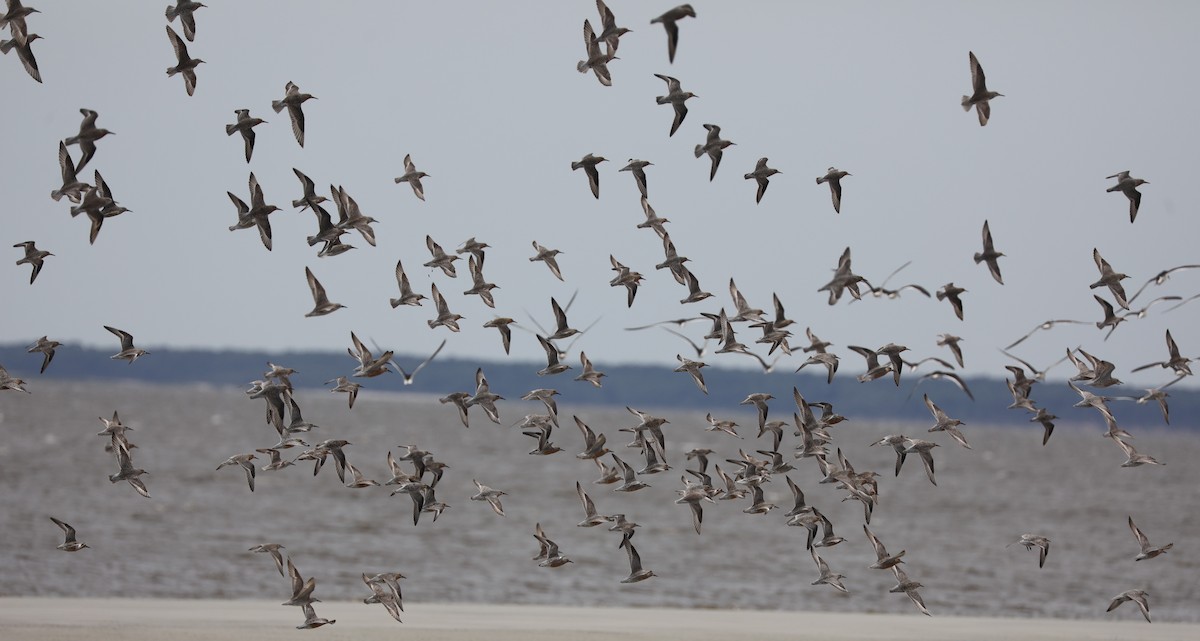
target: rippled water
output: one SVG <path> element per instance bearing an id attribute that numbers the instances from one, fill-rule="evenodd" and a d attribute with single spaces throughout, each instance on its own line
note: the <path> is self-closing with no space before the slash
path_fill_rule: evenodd
<path id="1" fill-rule="evenodd" d="M 636 451 L 622 449 L 633 418 L 622 409 L 560 404 L 564 427 L 553 439 L 567 451 L 547 457 L 526 455 L 536 443 L 508 425 L 541 404 L 501 401 L 502 427 L 473 410 L 471 429 L 463 429 L 454 409 L 426 396 L 370 394 L 348 411 L 343 396 L 309 391 L 297 396 L 307 419 L 321 426 L 312 439 L 346 438 L 348 458 L 370 478 L 387 479 L 385 452 L 405 443 L 419 445 L 450 465 L 437 493 L 450 507 L 435 524 L 427 513 L 414 528 L 409 499 L 383 488 L 350 489 L 340 485 L 330 464 L 315 478 L 308 463 L 260 475 L 252 494 L 240 469 L 213 470 L 228 456 L 273 444 L 276 434 L 264 421 L 264 406 L 235 389 L 41 382 L 33 395 L 0 394 L 0 557 L 0 594 L 287 599 L 290 590 L 268 556 L 246 552 L 253 543 L 283 542 L 302 574 L 318 576 L 317 596 L 327 601 L 369 595 L 358 576 L 365 571 L 402 570 L 406 601 L 635 605 L 916 613 L 907 597 L 886 592 L 895 583 L 891 573 L 865 569 L 875 558 L 862 530 L 862 508 L 830 485 L 818 485 L 821 475 L 811 460 L 789 473 L 848 541 L 820 552 L 834 570 L 846 575 L 849 596 L 810 583 L 818 575 L 805 547 L 804 529 L 783 526 L 792 498 L 782 477 L 767 485 L 767 498 L 783 508 L 758 517 L 740 513 L 749 501 L 706 503 L 703 536 L 693 533 L 688 506 L 674 504 L 686 450 L 700 445 L 717 450 L 716 461 L 770 445 L 753 439 L 753 414 L 733 414 L 746 440 L 705 432 L 703 415 L 665 411 L 670 471 L 645 478 L 653 487 L 628 495 L 594 484 L 596 466 L 573 458 L 582 441 L 569 416 L 577 413 L 636 466 Z M 888 432 L 916 434 L 928 426 L 861 423 L 852 419 L 831 429 L 857 470 L 879 470 L 881 499 L 870 526 L 893 553 L 904 548 L 908 574 L 926 586 L 922 593 L 933 614 L 1141 618 L 1131 605 L 1105 615 L 1110 597 L 1133 587 L 1148 589 L 1155 621 L 1200 621 L 1200 497 L 1200 437 L 1166 429 L 1137 431 L 1136 445 L 1168 466 L 1121 469 L 1122 456 L 1089 411 L 1078 410 L 1079 425 L 1063 425 L 1043 448 L 1040 428 L 965 426 L 972 451 L 936 435 L 937 488 L 928 482 L 918 460 L 909 460 L 899 478 L 892 477 L 893 452 L 867 445 Z M 637 585 L 621 585 L 629 566 L 616 533 L 574 525 L 584 517 L 573 486 L 582 480 L 601 513 L 623 512 L 643 525 L 634 540 L 646 566 L 660 575 Z M 96 433 L 115 408 L 132 431 L 135 465 L 146 469 L 152 499 L 141 498 L 126 484 L 106 481 L 117 465 Z M 539 522 L 574 563 L 558 569 L 537 568 L 534 523 Z M 1176 543 L 1163 558 L 1134 563 L 1138 548 L 1125 522 L 1131 514 L 1154 543 Z M 54 549 L 62 539 L 49 515 L 71 522 L 93 549 L 67 555 Z M 1027 531 L 1053 539 L 1047 566 L 1039 570 L 1036 552 L 1004 547 Z M 474 479 L 507 492 L 504 519 L 471 497 Z M 790 402 L 775 400 L 772 415 L 791 413 Z"/>

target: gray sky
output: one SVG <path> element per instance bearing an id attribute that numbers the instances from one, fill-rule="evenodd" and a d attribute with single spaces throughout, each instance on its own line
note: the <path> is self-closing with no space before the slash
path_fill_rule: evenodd
<path id="1" fill-rule="evenodd" d="M 31 340 L 43 334 L 74 344 L 117 345 L 101 325 L 124 327 L 144 346 L 341 350 L 353 330 L 401 353 L 426 352 L 448 337 L 445 354 L 489 360 L 504 357 L 496 331 L 479 327 L 498 312 L 530 327 L 524 309 L 550 325 L 550 296 L 564 301 L 580 290 L 569 320 L 577 328 L 602 319 L 578 344 L 597 362 L 671 363 L 688 346 L 662 331 L 626 332 L 621 328 L 728 307 L 731 276 L 754 305 L 766 309 L 777 291 L 802 338 L 805 325 L 836 345 L 846 374 L 860 374 L 863 363 L 845 345 L 905 344 L 915 357 L 950 355 L 934 343 L 939 332 L 962 335 L 968 373 L 1002 375 L 1006 361 L 996 350 L 1047 318 L 1101 319 L 1088 285 L 1098 277 L 1090 252 L 1097 247 L 1134 289 L 1163 268 L 1200 261 L 1193 189 L 1200 130 L 1187 112 L 1196 101 L 1191 64 L 1200 58 L 1197 3 L 1152 3 L 1131 12 L 1124 3 L 693 3 L 699 18 L 683 20 L 676 64 L 668 65 L 664 30 L 648 21 L 673 4 L 611 0 L 619 24 L 634 30 L 622 39 L 611 88 L 577 72 L 583 19 L 599 22 L 593 2 L 445 3 L 215 2 L 196 13 L 197 35 L 189 53 L 204 60 L 194 98 L 163 71 L 175 63 L 160 6 L 143 2 L 43 3 L 29 21 L 45 85 L 33 83 L 12 54 L 0 60 L 7 121 L 0 171 L 6 194 L 3 341 Z M 1169 327 L 1186 354 L 1200 354 L 1199 302 L 1162 316 L 1165 305 L 1119 328 L 1107 342 L 1093 326 L 1065 326 L 1034 336 L 1015 351 L 1040 367 L 1077 344 L 1117 364 L 1120 379 L 1150 386 L 1171 379 L 1162 369 L 1130 375 L 1129 368 L 1166 357 L 1162 332 Z M 100 170 L 119 201 L 134 211 L 108 221 L 94 247 L 87 244 L 88 222 L 47 197 L 59 183 L 56 142 L 77 132 L 80 106 L 100 111 L 99 125 L 113 130 L 85 171 Z M 301 192 L 292 167 L 311 175 L 322 192 L 339 183 L 377 220 L 378 248 L 354 236 L 352 253 L 320 260 L 303 239 L 315 231 L 315 218 L 288 206 Z M 876 282 L 910 259 L 891 286 L 914 281 L 933 291 L 950 280 L 965 287 L 966 322 L 956 320 L 949 305 L 907 291 L 903 298 L 828 305 L 820 288 L 846 245 L 852 248 L 855 271 Z M 631 156 L 650 160 L 648 196 L 712 300 L 681 307 L 686 291 L 661 270 L 662 245 L 651 231 L 634 228 L 643 218 L 632 176 L 617 172 Z M 424 267 L 426 233 L 450 251 L 471 235 L 490 243 L 485 276 L 497 285 L 495 311 L 460 293 L 471 286 L 464 263 L 455 281 Z M 464 322 L 459 334 L 427 328 L 432 307 L 390 309 L 398 257 L 422 294 L 436 281 Z M 226 190 L 245 198 L 251 169 L 273 205 L 274 251 L 267 253 L 252 230 L 228 232 L 236 217 Z M 289 80 L 320 99 L 308 102 L 306 148 L 297 147 L 286 117 L 269 109 Z M 958 103 L 970 89 L 968 50 L 980 59 L 997 98 L 984 129 Z M 676 76 L 696 97 L 678 134 L 668 139 L 672 110 L 653 101 L 666 90 L 655 72 Z M 264 119 L 251 165 L 223 128 L 241 106 Z M 703 123 L 719 124 L 732 146 L 711 184 L 708 161 L 691 154 L 704 137 Z M 1148 180 L 1138 221 L 1129 224 L 1126 199 L 1103 177 L 1127 169 Z M 973 260 L 984 218 L 990 221 L 1006 283 L 1001 287 Z M 609 253 L 648 278 L 630 310 L 623 289 L 609 287 Z M 311 320 L 305 265 L 347 309 Z M 12 243 L 29 239 L 53 253 L 33 287 Z M 393 181 L 407 152 L 425 172 L 426 203 Z M 840 216 L 815 178 L 831 165 L 849 171 Z M 599 201 L 569 164 L 589 152 L 604 156 Z M 1200 270 L 1178 274 L 1141 298 L 1200 293 Z M 762 155 L 781 171 L 756 207 L 754 182 L 742 178 Z M 559 250 L 565 284 L 528 259 L 534 239 Z M 543 358 L 531 334 L 515 333 L 513 358 Z M 744 356 L 715 355 L 710 365 L 753 366 Z M 758 332 L 744 328 L 738 338 L 749 344 Z"/>

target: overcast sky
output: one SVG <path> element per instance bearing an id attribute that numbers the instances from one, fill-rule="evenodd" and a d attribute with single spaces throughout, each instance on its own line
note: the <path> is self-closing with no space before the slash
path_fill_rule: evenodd
<path id="1" fill-rule="evenodd" d="M 600 24 L 593 2 L 213 2 L 196 13 L 197 35 L 189 53 L 203 60 L 194 97 L 163 71 L 175 63 L 160 2 L 44 2 L 28 21 L 45 85 L 28 78 L 14 54 L 0 59 L 6 123 L 0 177 L 5 187 L 1 341 L 30 341 L 44 334 L 67 343 L 118 347 L 103 324 L 130 330 L 141 346 L 341 350 L 352 330 L 400 353 L 426 353 L 447 337 L 446 354 L 490 360 L 504 357 L 496 331 L 480 326 L 499 312 L 529 327 L 526 310 L 549 326 L 551 295 L 564 302 L 579 290 L 568 320 L 579 329 L 600 320 L 578 344 L 597 363 L 673 363 L 688 345 L 662 331 L 626 332 L 622 328 L 728 308 L 730 276 L 755 306 L 770 309 L 772 291 L 782 298 L 802 345 L 805 325 L 835 344 L 845 374 L 861 374 L 863 361 L 844 346 L 906 344 L 914 357 L 950 354 L 934 344 L 939 333 L 961 335 L 969 374 L 1004 375 L 1001 347 L 1046 319 L 1100 320 L 1092 248 L 1127 275 L 1130 293 L 1162 269 L 1200 261 L 1195 185 L 1200 131 L 1193 116 L 1200 4 L 1192 3 L 932 3 L 693 2 L 698 17 L 683 20 L 676 62 L 668 65 L 664 30 L 648 22 L 673 4 L 611 0 L 619 24 L 627 27 L 607 88 L 574 67 L 585 56 L 582 21 Z M 1165 304 L 1118 328 L 1108 341 L 1092 326 L 1064 326 L 1032 337 L 1015 351 L 1039 367 L 1077 345 L 1116 363 L 1120 379 L 1148 386 L 1171 380 L 1161 369 L 1131 375 L 1130 368 L 1166 357 L 1163 330 L 1170 328 L 1185 354 L 1200 355 L 1199 301 L 1165 315 Z M 59 183 L 56 143 L 78 131 L 81 106 L 99 111 L 99 125 L 113 130 L 84 173 L 99 169 L 127 213 L 107 222 L 95 246 L 88 246 L 88 222 L 47 196 Z M 377 223 L 378 247 L 347 235 L 357 250 L 323 259 L 303 239 L 317 230 L 314 215 L 289 207 L 301 192 L 292 167 L 311 175 L 322 192 L 341 184 Z M 871 299 L 829 307 L 819 291 L 846 246 L 852 248 L 855 272 L 877 282 L 912 260 L 889 285 L 916 282 L 933 291 L 950 281 L 966 288 L 964 322 L 946 304 L 909 291 L 899 300 Z M 633 178 L 617 171 L 632 157 L 649 159 L 649 198 L 711 300 L 681 307 L 686 290 L 653 265 L 663 260 L 661 241 L 645 228 Z M 472 235 L 490 244 L 484 275 L 497 285 L 495 311 L 460 293 L 470 287 L 464 260 L 455 281 L 427 268 L 426 233 L 450 251 Z M 461 334 L 427 328 L 433 307 L 391 309 L 395 260 L 403 259 L 415 289 L 426 294 L 435 282 L 464 321 Z M 266 252 L 253 230 L 227 231 L 237 219 L 226 190 L 245 198 L 251 170 L 274 205 L 274 252 Z M 975 52 L 997 97 L 986 128 L 958 105 L 971 88 L 967 51 Z M 290 80 L 319 99 L 307 103 L 307 146 L 298 147 L 285 114 L 270 111 Z M 667 88 L 653 73 L 671 74 L 697 95 L 679 132 L 668 138 L 672 109 L 654 102 Z M 692 148 L 704 140 L 703 123 L 716 123 L 732 142 L 714 182 Z M 1105 176 L 1124 170 L 1149 180 L 1136 224 Z M 239 138 L 223 131 L 242 107 L 265 119 L 249 166 Z M 1002 253 L 1003 287 L 972 259 L 986 218 Z M 609 287 L 609 253 L 647 278 L 631 310 L 623 289 Z M 310 267 L 344 310 L 315 319 L 303 267 Z M 26 240 L 54 253 L 34 286 L 11 244 Z M 1179 273 L 1139 298 L 1200 293 L 1200 270 Z M 831 165 L 847 170 L 841 215 L 833 213 L 828 189 L 813 182 Z M 569 164 L 587 153 L 602 155 L 599 201 Z M 757 206 L 754 183 L 742 178 L 763 155 L 780 171 Z M 405 153 L 425 172 L 426 203 L 391 179 L 402 174 Z M 533 239 L 559 250 L 564 284 L 531 257 Z M 532 334 L 514 333 L 513 359 L 544 358 Z M 710 365 L 753 366 L 744 356 L 714 355 Z M 757 331 L 745 327 L 738 338 L 751 345 Z"/>

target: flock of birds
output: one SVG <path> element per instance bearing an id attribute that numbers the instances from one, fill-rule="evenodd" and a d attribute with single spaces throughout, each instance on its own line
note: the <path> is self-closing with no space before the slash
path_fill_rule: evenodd
<path id="1" fill-rule="evenodd" d="M 779 507 L 764 500 L 763 484 L 783 474 L 795 501 L 783 514 L 785 525 L 806 529 L 806 545 L 819 576 L 812 582 L 846 592 L 842 579 L 817 552 L 847 541 L 786 473 L 806 459 L 819 467 L 823 480 L 863 505 L 863 531 L 877 559 L 869 568 L 891 572 L 897 583 L 888 591 L 906 595 L 921 613 L 930 614 L 919 592 L 924 586 L 902 570 L 904 550 L 892 555 L 868 525 L 879 498 L 879 473 L 857 470 L 834 442 L 832 428 L 845 419 L 830 404 L 809 401 L 795 388 L 790 409 L 797 442 L 790 456 L 781 447 L 788 420 L 770 419 L 772 395 L 755 392 L 741 402 L 757 409 L 757 438 L 768 437 L 771 447 L 731 456 L 700 448 L 684 452 L 689 462 L 676 503 L 688 506 L 695 532 L 701 534 L 705 502 L 744 501 L 746 515 L 762 516 Z M 311 445 L 303 439 L 318 427 L 304 419 L 290 380 L 296 370 L 271 363 L 261 379 L 251 382 L 248 397 L 266 401 L 266 420 L 278 436 L 275 444 L 229 457 L 216 468 L 241 468 L 253 492 L 257 471 L 274 472 L 312 460 L 315 476 L 331 457 L 340 483 L 352 488 L 387 486 L 411 499 L 413 526 L 427 513 L 435 521 L 448 508 L 435 491 L 449 465 L 414 444 L 386 457 L 390 477 L 380 484 L 347 459 L 347 439 L 330 438 Z M 678 354 L 676 372 L 688 374 L 701 392 L 708 392 L 703 370 L 710 340 L 719 343 L 715 353 L 749 356 L 770 372 L 782 355 L 793 355 L 791 325 L 778 295 L 770 312 L 752 306 L 730 279 L 731 307 L 629 329 L 660 329 L 689 342 L 695 359 Z M 1122 468 L 1161 462 L 1136 450 L 1109 407 L 1109 401 L 1156 402 L 1169 422 L 1166 388 L 1193 373 L 1168 330 L 1167 358 L 1133 369 L 1162 368 L 1176 377 L 1140 397 L 1108 397 L 1097 391 L 1118 384 L 1113 363 L 1080 349 L 1067 349 L 1065 356 L 1078 370 L 1068 383 L 1081 397 L 1076 407 L 1093 408 L 1108 425 L 1106 434 L 1125 457 Z M 575 457 L 597 467 L 599 485 L 614 485 L 619 494 L 649 487 L 645 477 L 670 470 L 665 418 L 628 407 L 635 421 L 619 430 L 634 435 L 628 446 L 645 464 L 639 469 L 608 448 L 607 436 L 573 416 L 583 441 Z M 83 108 L 79 133 L 58 143 L 62 183 L 50 196 L 72 202 L 71 215 L 87 214 L 93 244 L 105 220 L 126 212 L 97 170 L 91 183 L 79 176 L 97 151 L 97 142 L 113 132 L 97 126 L 98 112 Z M 375 245 L 374 219 L 364 214 L 344 188 L 332 185 L 329 198 L 318 194 L 314 180 L 294 169 L 303 193 L 291 205 L 314 213 L 319 227 L 306 241 L 324 258 L 354 250 L 342 237 L 356 231 L 368 245 Z M 955 362 L 934 356 L 914 362 L 905 358 L 907 347 L 890 343 L 876 349 L 848 346 L 867 362 L 861 383 L 888 377 L 899 387 L 902 375 L 932 362 L 939 368 L 920 378 L 952 382 L 965 395 L 974 397 L 955 369 L 965 363 L 959 337 L 946 333 L 937 338 Z M 1187 301 L 1179 296 L 1162 296 L 1136 310 L 1132 306 L 1148 287 L 1162 285 L 1172 273 L 1200 265 L 1183 265 L 1162 270 L 1128 297 L 1121 284 L 1127 277 L 1094 251 L 1099 278 L 1090 288 L 1106 290 L 1116 303 L 1094 296 L 1104 313 L 1096 328 L 1113 332 L 1122 322 L 1143 318 L 1158 301 Z M 653 231 L 661 242 L 665 259 L 654 268 L 667 271 L 688 293 L 679 303 L 686 306 L 713 298 L 701 285 L 648 200 L 647 160 L 632 159 L 619 171 L 633 175 L 646 219 L 636 227 Z M 352 332 L 349 354 L 358 364 L 351 373 L 326 382 L 353 407 L 363 380 L 398 371 L 407 384 L 440 353 L 445 341 L 410 372 L 399 366 L 392 351 L 369 348 Z M 430 260 L 422 264 L 452 280 L 465 254 L 472 286 L 464 292 L 495 308 L 494 285 L 483 276 L 487 244 L 470 237 L 452 254 L 427 235 Z M 586 56 L 576 67 L 608 87 L 620 40 L 627 32 L 602 0 L 597 0 L 600 30 L 583 21 Z M 548 363 L 537 374 L 549 377 L 574 369 L 567 361 L 571 346 L 588 331 L 570 326 L 567 306 L 551 298 L 552 332 L 531 318 Z M 654 578 L 632 542 L 638 525 L 623 514 L 600 514 L 587 490 L 575 483 L 585 516 L 579 527 L 603 527 L 618 534 L 630 568 L 622 584 Z M 915 283 L 888 290 L 890 276 L 877 286 L 854 272 L 847 247 L 823 291 L 833 306 L 845 295 L 895 298 L 910 290 L 930 298 L 929 289 Z M 304 578 L 277 541 L 250 548 L 271 555 L 280 573 L 290 580 L 291 598 L 283 604 L 303 608 L 302 630 L 334 623 L 315 614 L 315 577 Z M 543 403 L 545 412 L 527 415 L 514 425 L 537 443 L 530 455 L 551 455 L 563 451 L 551 441 L 560 426 L 557 389 L 533 389 L 521 399 Z M 118 468 L 109 481 L 126 481 L 140 496 L 150 497 L 143 469 L 135 467 L 129 429 L 115 411 L 100 433 Z M 1056 364 L 1039 369 L 1014 355 L 1008 382 L 1014 408 L 1027 411 L 1045 427 L 1043 446 L 1050 439 L 1057 417 L 1035 404 L 1031 391 Z M 428 297 L 413 290 L 401 261 L 394 267 L 400 296 L 389 300 L 392 308 L 431 305 L 436 309 L 428 327 L 458 333 L 463 316 L 455 313 L 435 281 Z M 254 174 L 250 173 L 248 202 L 229 192 L 238 220 L 229 230 L 256 229 L 266 250 L 272 250 L 270 214 L 281 209 L 268 203 Z M 9 0 L 0 21 L 12 37 L 0 43 L 4 54 L 14 49 L 31 77 L 41 82 L 26 20 L 38 10 Z M 462 425 L 469 428 L 470 408 L 479 408 L 492 423 L 500 424 L 499 400 L 479 367 L 472 391 L 454 391 L 439 400 L 455 407 Z M 930 483 L 935 486 L 934 441 L 894 433 L 872 444 L 895 449 L 897 477 L 908 455 L 919 456 Z M 399 571 L 362 573 L 369 594 L 363 602 L 382 604 L 397 622 L 403 609 Z M 988 89 L 979 59 L 969 53 L 971 93 L 962 97 L 963 110 L 975 109 L 981 127 L 989 123 L 991 101 L 1004 95 Z M 302 105 L 314 97 L 288 81 L 284 96 L 271 104 L 275 113 L 287 112 L 297 143 L 303 148 L 306 123 Z M 809 327 L 799 367 L 824 367 L 831 383 L 841 360 Z M 675 110 L 668 136 L 675 135 L 689 112 L 685 102 L 694 97 L 675 77 L 657 74 L 668 90 L 655 101 Z M 189 56 L 186 43 L 169 25 L 165 28 L 178 61 L 166 74 L 183 76 L 188 96 L 195 92 L 198 60 Z M 924 400 L 935 422 L 928 432 L 942 433 L 966 450 L 971 448 L 961 426 L 925 393 Z M 534 527 L 539 568 L 560 568 L 572 562 L 538 522 Z M 256 127 L 267 122 L 241 107 L 225 132 L 242 136 L 246 163 L 252 160 Z M 674 61 L 679 40 L 679 21 L 697 15 L 691 5 L 681 5 L 651 20 L 667 30 L 669 63 Z M 731 141 L 721 138 L 721 127 L 706 123 L 707 139 L 695 147 L 695 157 L 709 156 L 712 180 Z M 987 220 L 983 223 L 981 251 L 973 256 L 1003 286 L 999 253 Z M 1131 224 L 1139 211 L 1143 181 L 1122 170 L 1109 190 L 1127 196 Z M 614 287 L 625 287 L 630 308 L 645 276 L 610 256 Z M 307 316 L 323 316 L 340 310 L 310 267 L 305 269 L 314 304 Z M 180 2 L 167 8 L 167 21 L 180 20 L 187 43 L 195 40 L 197 2 Z M 113 358 L 131 363 L 146 355 L 128 331 L 105 326 L 121 343 Z M 840 213 L 844 179 L 852 174 L 832 167 L 815 181 L 829 187 L 834 211 Z M 600 198 L 600 156 L 588 154 L 570 166 L 585 172 L 592 195 Z M 51 253 L 26 240 L 18 265 L 30 264 L 33 284 Z M 744 178 L 757 183 L 756 202 L 762 201 L 775 170 L 764 156 Z M 1173 545 L 1154 546 L 1130 516 L 1128 524 L 1141 550 L 1134 561 L 1154 559 Z M 487 503 L 497 516 L 506 516 L 500 499 L 507 493 L 472 479 L 478 491 L 469 499 Z M 407 182 L 418 199 L 425 200 L 422 172 L 408 155 L 396 183 Z M 542 262 L 558 280 L 565 280 L 556 251 L 534 240 L 532 262 Z M 949 282 L 934 293 L 962 320 L 964 289 Z M 527 329 L 511 317 L 497 316 L 482 325 L 499 331 L 505 353 L 509 353 L 513 327 Z M 1133 588 L 1114 597 L 1108 610 L 1132 600 L 1149 622 L 1148 594 Z M 66 536 L 58 549 L 72 553 L 88 548 L 71 525 L 51 517 Z M 1046 563 L 1051 539 L 1029 532 L 1013 543 L 1040 550 L 1039 567 Z M 61 343 L 42 336 L 28 351 L 44 355 L 40 372 L 45 373 Z M 581 350 L 578 380 L 600 387 L 604 376 Z M 768 345 L 770 362 L 738 339 L 738 325 L 762 331 L 754 343 Z M 709 430 L 740 438 L 737 422 L 708 414 Z M 1048 319 L 1004 348 L 1012 349 L 1034 333 L 1085 320 Z M 0 390 L 25 391 L 26 383 L 0 366 Z M 694 321 L 709 325 L 702 344 L 681 330 Z M 732 466 L 729 470 L 708 463 L 716 455 Z M 69 146 L 80 148 L 77 165 L 70 155 Z M 336 220 L 323 204 L 336 206 Z M 260 455 L 270 462 L 258 469 Z"/>

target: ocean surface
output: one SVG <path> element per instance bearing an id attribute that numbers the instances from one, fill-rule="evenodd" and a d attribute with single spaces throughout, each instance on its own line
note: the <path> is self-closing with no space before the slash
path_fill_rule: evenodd
<path id="1" fill-rule="evenodd" d="M 351 411 L 343 395 L 302 391 L 296 396 L 308 421 L 321 425 L 306 440 L 344 438 L 348 460 L 380 483 L 389 477 L 385 453 L 416 444 L 449 465 L 437 497 L 452 506 L 434 523 L 429 513 L 414 527 L 408 496 L 389 497 L 390 487 L 348 488 L 339 483 L 331 462 L 314 478 L 310 461 L 259 475 L 252 494 L 240 468 L 214 469 L 229 456 L 274 444 L 277 434 L 265 421 L 265 402 L 248 399 L 239 388 L 37 381 L 32 394 L 0 393 L 0 595 L 288 599 L 291 590 L 268 555 L 247 552 L 255 543 L 281 542 L 303 575 L 317 577 L 316 596 L 326 601 L 368 597 L 360 572 L 401 571 L 407 608 L 427 601 L 911 613 L 920 616 L 904 594 L 890 594 L 892 572 L 866 569 L 875 557 L 862 529 L 863 509 L 822 478 L 814 460 L 804 459 L 788 474 L 847 540 L 819 553 L 844 578 L 849 594 L 810 584 L 819 575 L 805 547 L 805 529 L 783 525 L 793 499 L 781 474 L 766 485 L 766 497 L 780 508 L 758 517 L 741 513 L 750 499 L 704 504 L 703 535 L 693 533 L 689 507 L 673 503 L 687 462 L 682 453 L 696 446 L 715 449 L 711 464 L 770 447 L 769 436 L 757 441 L 754 414 L 742 407 L 719 417 L 737 420 L 743 439 L 707 431 L 703 414 L 639 408 L 665 417 L 669 471 L 642 478 L 653 486 L 631 494 L 596 484 L 597 466 L 574 457 L 583 442 L 570 416 L 578 414 L 636 469 L 644 463 L 619 429 L 637 423 L 625 410 L 560 401 L 561 428 L 551 439 L 565 450 L 550 456 L 527 455 L 537 443 L 511 425 L 526 414 L 542 412 L 541 403 L 501 400 L 499 426 L 473 407 L 470 429 L 462 427 L 455 409 L 427 396 L 364 391 Z M 893 553 L 906 549 L 905 566 L 934 615 L 1141 619 L 1130 603 L 1106 615 L 1109 599 L 1128 588 L 1147 589 L 1154 621 L 1200 621 L 1200 436 L 1165 428 L 1136 430 L 1135 446 L 1167 464 L 1127 469 L 1096 412 L 1075 409 L 1043 448 L 1041 427 L 965 425 L 970 451 L 941 434 L 924 434 L 929 425 L 856 421 L 851 408 L 837 408 L 850 419 L 830 429 L 835 441 L 858 470 L 877 470 L 881 497 L 870 527 Z M 635 585 L 619 583 L 630 571 L 616 532 L 575 526 L 584 517 L 574 482 L 581 481 L 603 515 L 620 512 L 642 525 L 633 540 L 645 565 L 659 576 Z M 114 410 L 119 410 L 152 498 L 142 498 L 127 484 L 107 481 L 118 465 L 97 433 Z M 911 456 L 898 478 L 893 476 L 894 451 L 868 445 L 885 434 L 900 432 L 934 440 L 938 487 L 929 484 L 919 459 Z M 536 522 L 574 562 L 553 570 L 536 566 Z M 1174 549 L 1157 559 L 1133 562 L 1139 548 L 1125 521 L 1131 514 L 1154 544 L 1176 543 Z M 71 555 L 54 549 L 63 540 L 50 515 L 71 523 L 91 548 Z M 505 518 L 473 500 L 473 479 L 504 492 Z M 1037 552 L 1009 545 L 1027 531 L 1052 539 L 1047 565 L 1039 570 Z M 770 417 L 786 418 L 794 409 L 791 399 L 775 399 Z M 788 430 L 781 449 L 790 451 L 798 441 Z M 492 388 L 511 398 L 520 396 L 492 380 Z M 564 379 L 573 399 L 587 396 Z"/>

